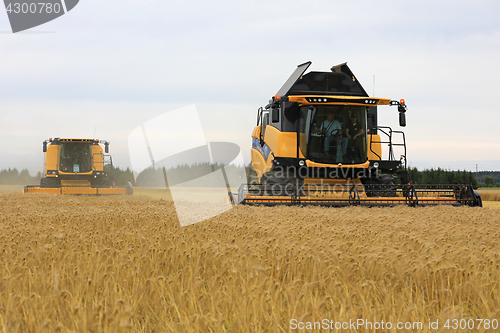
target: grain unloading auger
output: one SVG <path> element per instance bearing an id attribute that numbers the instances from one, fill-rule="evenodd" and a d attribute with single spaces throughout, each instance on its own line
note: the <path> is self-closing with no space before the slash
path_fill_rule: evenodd
<path id="1" fill-rule="evenodd" d="M 393 130 L 389 127 L 377 125 L 377 106 L 398 106 L 400 127 L 406 126 L 406 107 L 404 99 L 399 101 L 369 96 L 349 68 L 346 63 L 332 67 L 330 72 L 311 72 L 304 74 L 311 62 L 299 65 L 268 105 L 258 110 L 257 125 L 252 132 L 252 173 L 248 184 L 242 184 L 237 193 L 230 193 L 231 201 L 243 204 L 276 205 L 306 205 L 345 206 L 349 205 L 388 206 L 402 204 L 411 206 L 440 204 L 482 206 L 481 197 L 470 185 L 414 185 L 408 177 L 406 159 L 406 145 L 404 132 Z M 387 159 L 382 158 L 382 146 L 388 148 Z"/>
<path id="2" fill-rule="evenodd" d="M 118 195 L 133 194 L 133 188 L 130 182 L 126 188 L 116 187 L 105 171 L 104 166 L 111 163 L 111 155 L 106 155 L 109 151 L 109 142 L 101 140 L 87 139 L 57 138 L 47 140 L 43 142 L 43 151 L 45 155 L 44 173 L 39 186 L 35 186 L 29 185 L 24 187 L 23 193 L 47 193 L 62 194 L 85 195 Z M 105 155 L 100 144 L 104 144 L 105 148 Z"/>

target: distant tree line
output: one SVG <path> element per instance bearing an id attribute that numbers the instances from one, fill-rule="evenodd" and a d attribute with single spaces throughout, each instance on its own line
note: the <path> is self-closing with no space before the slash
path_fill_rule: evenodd
<path id="1" fill-rule="evenodd" d="M 433 168 L 420 171 L 415 167 L 409 167 L 408 171 L 410 179 L 414 184 L 439 184 L 437 185 L 446 184 L 471 184 L 474 188 L 478 188 L 480 185 L 474 176 L 472 172 L 464 170 L 465 171 L 456 171 L 443 169 L 439 168 L 435 169 Z"/>
<path id="2" fill-rule="evenodd" d="M 484 187 L 493 187 L 495 186 L 500 187 L 500 171 L 480 171 L 474 174 L 476 175 L 478 181 L 481 185 L 479 186 Z"/>
<path id="3" fill-rule="evenodd" d="M 136 179 L 136 185 L 142 187 L 160 187 L 173 186 L 181 184 L 186 187 L 219 187 L 225 185 L 225 179 L 221 169 L 223 169 L 226 178 L 231 185 L 241 184 L 246 182 L 246 175 L 242 168 L 232 165 L 227 165 L 216 163 L 196 163 L 191 165 L 185 164 L 180 165 L 166 169 L 162 167 L 158 168 L 150 168 L 146 169 L 139 174 Z M 224 184 L 221 182 L 224 178 Z M 221 170 L 220 173 L 215 171 Z"/>
<path id="4" fill-rule="evenodd" d="M 38 172 L 35 176 L 31 176 L 26 168 L 19 171 L 15 168 L 13 169 L 5 169 L 0 171 L 0 185 L 35 185 L 39 184 L 42 176 L 42 172 Z"/>
<path id="5" fill-rule="evenodd" d="M 114 181 L 116 185 L 121 186 L 126 185 L 129 181 L 133 186 L 137 186 L 136 185 L 133 172 L 128 168 L 125 170 L 123 170 L 110 164 L 104 166 L 104 170 L 108 175 L 112 181 Z"/>
<path id="6" fill-rule="evenodd" d="M 223 167 L 226 177 L 229 180 L 231 185 L 247 182 L 244 175 L 241 174 L 241 168 L 231 165 L 202 163 L 191 165 L 184 164 L 166 169 L 162 168 L 149 168 L 143 171 L 135 178 L 133 172 L 128 168 L 124 170 L 110 165 L 105 165 L 105 170 L 113 181 L 119 186 L 126 185 L 129 181 L 133 186 L 150 187 L 162 187 L 183 184 L 183 186 L 212 186 L 216 187 L 221 185 L 220 179 L 220 173 L 213 173 Z M 438 168 L 425 169 L 421 171 L 414 167 L 409 167 L 408 170 L 410 178 L 415 184 L 472 184 L 474 188 L 481 187 L 500 187 L 500 172 L 486 171 L 481 171 L 481 182 L 475 178 L 475 174 L 469 171 L 455 171 Z M 31 176 L 26 168 L 20 171 L 15 168 L 0 170 L 0 185 L 38 185 L 43 174 L 39 171 L 35 176 Z M 166 178 L 167 172 L 170 183 L 167 185 Z M 248 176 L 250 165 L 245 167 Z"/>
<path id="7" fill-rule="evenodd" d="M 500 187 L 500 182 L 495 182 L 494 178 L 490 176 L 485 176 L 484 179 L 484 183 L 479 183 L 479 186 L 482 187 Z"/>
<path id="8" fill-rule="evenodd" d="M 15 168 L 13 169 L 8 169 L 0 170 L 0 185 L 39 185 L 42 176 L 42 172 L 38 172 L 35 176 L 31 176 L 26 168 L 19 171 Z M 105 170 L 113 181 L 115 181 L 116 185 L 124 185 L 130 182 L 135 186 L 134 176 L 130 169 L 122 170 L 120 168 L 116 168 L 110 165 L 106 165 Z"/>

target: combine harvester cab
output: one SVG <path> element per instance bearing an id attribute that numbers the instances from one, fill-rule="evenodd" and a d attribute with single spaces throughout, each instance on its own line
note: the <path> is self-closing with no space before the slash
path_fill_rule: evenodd
<path id="1" fill-rule="evenodd" d="M 411 206 L 440 204 L 482 206 L 480 195 L 469 185 L 414 185 L 408 178 L 406 159 L 406 145 L 404 132 L 377 125 L 377 106 L 394 106 L 398 107 L 400 127 L 406 126 L 406 107 L 404 99 L 399 101 L 369 96 L 349 68 L 346 63 L 332 67 L 330 72 L 311 72 L 304 74 L 312 62 L 308 62 L 298 66 L 283 86 L 265 107 L 258 108 L 257 125 L 252 134 L 252 168 L 248 184 L 242 184 L 237 193 L 229 193 L 232 203 L 272 205 L 312 205 L 335 206 L 361 205 L 370 206 L 388 206 L 402 204 Z M 382 159 L 382 147 L 388 146 L 386 158 Z"/>
<path id="2" fill-rule="evenodd" d="M 44 173 L 41 179 L 39 186 L 24 186 L 23 193 L 48 193 L 63 194 L 86 195 L 132 195 L 134 190 L 131 183 L 125 188 L 116 187 L 105 171 L 105 165 L 112 164 L 111 156 L 107 155 L 109 151 L 109 142 L 101 140 L 85 139 L 56 138 L 47 140 L 43 142 L 44 161 Z M 104 154 L 101 144 L 104 144 L 105 150 Z"/>

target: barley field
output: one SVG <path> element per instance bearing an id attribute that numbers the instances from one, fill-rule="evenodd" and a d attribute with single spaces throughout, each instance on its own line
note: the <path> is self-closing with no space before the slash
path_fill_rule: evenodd
<path id="1" fill-rule="evenodd" d="M 500 190 L 481 190 L 477 192 L 479 192 L 481 196 L 483 201 L 500 201 Z"/>
<path id="2" fill-rule="evenodd" d="M 157 194 L 151 196 L 95 197 L 13 193 L 1 192 L 0 200 L 0 332 L 251 332 L 330 331 L 314 324 L 331 321 L 331 331 L 346 332 L 493 332 L 493 319 L 500 320 L 500 206 L 479 208 L 460 207 L 392 208 L 248 207 L 240 206 L 207 221 L 181 228 L 177 220 L 173 203 Z M 366 326 L 336 330 L 334 324 L 359 320 L 392 323 L 392 329 L 371 329 Z M 445 322 L 473 319 L 474 330 L 443 330 Z M 398 323 L 423 323 L 422 329 L 399 330 L 394 326 Z M 480 319 L 490 320 L 490 330 L 477 328 Z M 428 322 L 439 322 L 439 330 L 429 329 Z"/>

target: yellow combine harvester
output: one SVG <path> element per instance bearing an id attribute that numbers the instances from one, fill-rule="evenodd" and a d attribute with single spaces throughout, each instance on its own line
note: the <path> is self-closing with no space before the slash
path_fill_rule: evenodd
<path id="1" fill-rule="evenodd" d="M 408 178 L 406 163 L 406 146 L 404 132 L 377 125 L 377 106 L 398 106 L 400 126 L 406 126 L 406 106 L 404 100 L 397 101 L 385 98 L 370 97 L 345 63 L 331 68 L 331 72 L 311 72 L 304 74 L 312 62 L 307 62 L 299 66 L 265 108 L 258 108 L 257 125 L 253 131 L 251 152 L 253 177 L 249 184 L 243 184 L 237 194 L 230 194 L 234 203 L 272 205 L 286 204 L 338 206 L 357 205 L 378 206 L 402 204 L 413 206 L 441 204 L 481 206 L 481 196 L 469 185 L 414 185 Z M 382 150 L 388 148 L 386 159 L 382 159 Z"/>
<path id="2" fill-rule="evenodd" d="M 87 139 L 59 138 L 47 140 L 43 142 L 43 151 L 45 155 L 44 162 L 44 173 L 39 186 L 24 186 L 23 193 L 49 193 L 83 195 L 116 195 L 133 194 L 133 188 L 130 182 L 126 188 L 120 188 L 115 186 L 113 182 L 106 173 L 104 169 L 105 164 L 111 164 L 111 155 L 105 155 L 100 144 L 104 144 L 106 154 L 109 152 L 109 142 L 101 140 Z"/>

